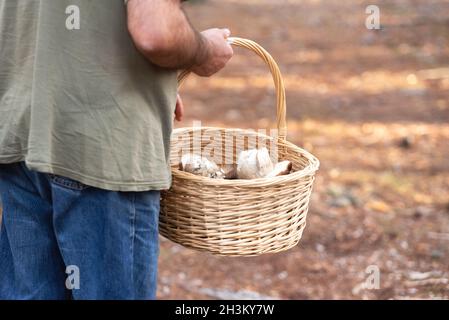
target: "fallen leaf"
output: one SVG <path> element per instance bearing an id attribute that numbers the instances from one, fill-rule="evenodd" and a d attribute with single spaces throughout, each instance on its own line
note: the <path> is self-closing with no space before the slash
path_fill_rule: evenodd
<path id="1" fill-rule="evenodd" d="M 385 213 L 390 211 L 391 209 L 391 208 L 388 204 L 383 201 L 377 200 L 371 200 L 373 201 L 369 201 L 366 205 L 365 208 L 375 211 Z"/>

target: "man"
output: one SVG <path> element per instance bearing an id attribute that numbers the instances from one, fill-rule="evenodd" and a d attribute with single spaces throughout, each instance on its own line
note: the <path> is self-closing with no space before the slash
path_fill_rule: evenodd
<path id="1" fill-rule="evenodd" d="M 225 39 L 230 35 L 227 29 L 212 29 L 199 33 L 192 28 L 181 7 L 179 0 L 74 0 L 0 0 L 0 194 L 4 205 L 0 239 L 0 299 L 155 299 L 157 279 L 159 191 L 170 187 L 169 142 L 175 108 L 178 121 L 182 115 L 182 106 L 177 96 L 176 70 L 188 68 L 200 76 L 209 76 L 220 70 L 232 56 L 232 49 Z"/>

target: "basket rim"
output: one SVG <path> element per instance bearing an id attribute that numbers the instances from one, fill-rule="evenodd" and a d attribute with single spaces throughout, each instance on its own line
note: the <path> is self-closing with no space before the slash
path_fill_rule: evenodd
<path id="1" fill-rule="evenodd" d="M 172 175 L 178 178 L 211 186 L 250 187 L 257 187 L 274 185 L 292 182 L 306 176 L 314 175 L 319 168 L 320 162 L 316 157 L 306 150 L 285 139 L 280 139 L 279 142 L 287 147 L 299 153 L 309 161 L 306 167 L 298 171 L 286 175 L 266 178 L 246 179 L 216 179 L 197 175 L 180 170 L 176 165 L 171 165 Z M 187 127 L 177 128 L 173 130 L 174 134 L 187 131 L 205 130 L 215 130 L 219 131 L 226 130 L 245 133 L 245 132 L 262 136 L 273 141 L 273 137 L 248 129 L 233 128 L 211 127 L 202 126 L 200 127 Z"/>

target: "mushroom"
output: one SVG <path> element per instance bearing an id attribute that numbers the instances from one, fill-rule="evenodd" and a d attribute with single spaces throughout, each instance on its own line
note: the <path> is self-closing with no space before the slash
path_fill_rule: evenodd
<path id="1" fill-rule="evenodd" d="M 224 171 L 217 166 L 215 162 L 211 161 L 205 157 L 193 154 L 187 154 L 182 156 L 180 164 L 180 170 L 204 177 L 214 178 L 219 179 L 223 179 L 225 175 Z"/>
<path id="2" fill-rule="evenodd" d="M 274 167 L 273 171 L 272 171 L 265 176 L 267 177 L 273 177 L 277 176 L 286 175 L 290 173 L 292 169 L 292 163 L 289 161 L 284 161 L 277 163 Z"/>
<path id="3" fill-rule="evenodd" d="M 240 179 L 252 179 L 265 177 L 267 174 L 273 170 L 273 165 L 268 151 L 266 147 L 259 149 L 253 149 L 241 152 L 238 159 L 237 164 L 237 177 Z"/>
<path id="4" fill-rule="evenodd" d="M 237 171 L 237 165 L 235 164 L 229 164 L 231 165 L 226 165 L 222 167 L 222 171 L 223 169 L 225 179 L 236 179 L 238 178 Z"/>

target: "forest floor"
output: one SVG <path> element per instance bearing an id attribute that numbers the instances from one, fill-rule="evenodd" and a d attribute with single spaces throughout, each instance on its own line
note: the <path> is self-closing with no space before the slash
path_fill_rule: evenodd
<path id="1" fill-rule="evenodd" d="M 449 299 L 449 0 L 418 0 L 376 1 L 380 8 L 382 29 L 369 31 L 365 26 L 367 0 L 338 0 L 196 0 L 185 5 L 192 22 L 199 29 L 214 27 L 229 27 L 234 35 L 254 40 L 267 49 L 278 62 L 284 77 L 287 94 L 288 140 L 308 150 L 319 158 L 321 165 L 315 183 L 305 230 L 299 245 L 283 253 L 247 258 L 226 258 L 190 250 L 161 237 L 158 295 L 160 299 Z M 186 117 L 177 127 L 190 126 L 195 119 L 209 126 L 261 129 L 275 127 L 275 99 L 272 81 L 266 67 L 253 53 L 237 48 L 236 54 L 225 70 L 210 79 L 190 77 L 181 90 L 186 107 Z M 380 271 L 379 289 L 363 287 L 373 266 Z"/>
<path id="2" fill-rule="evenodd" d="M 382 30 L 365 29 L 366 7 L 369 1 L 269 0 L 194 1 L 186 6 L 193 24 L 200 29 L 212 27 L 229 27 L 234 35 L 254 40 L 265 47 L 278 62 L 284 77 L 287 93 L 288 139 L 316 155 L 321 162 L 307 219 L 308 223 L 299 246 L 283 253 L 250 258 L 224 258 L 189 250 L 162 238 L 160 260 L 159 299 L 185 298 L 190 299 L 255 298 L 295 299 L 382 299 L 449 298 L 449 1 L 379 1 Z M 262 62 L 253 54 L 242 49 L 235 49 L 236 54 L 226 69 L 210 79 L 190 77 L 181 90 L 186 106 L 186 119 L 177 127 L 190 126 L 193 120 L 200 120 L 202 125 L 256 129 L 275 127 L 274 91 L 271 78 Z M 371 290 L 363 287 L 372 265 L 380 270 L 380 288 Z"/>

